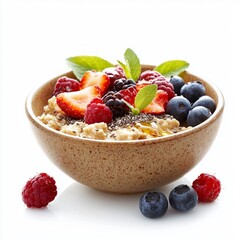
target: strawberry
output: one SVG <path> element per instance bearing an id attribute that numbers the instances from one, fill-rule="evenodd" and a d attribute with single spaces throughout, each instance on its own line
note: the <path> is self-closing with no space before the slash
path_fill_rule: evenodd
<path id="1" fill-rule="evenodd" d="M 101 89 L 97 86 L 90 86 L 85 88 L 78 91 L 72 92 L 67 92 L 61 93 L 56 96 L 56 100 L 59 107 L 65 112 L 68 117 L 76 119 L 83 118 L 88 105 L 94 97 L 101 97 Z"/>
<path id="2" fill-rule="evenodd" d="M 86 71 L 81 80 L 80 81 L 80 89 L 83 89 L 90 86 L 97 86 L 101 89 L 102 93 L 102 95 L 106 92 L 109 87 L 110 83 L 110 80 L 106 73 L 100 72 L 90 71 Z"/>
<path id="3" fill-rule="evenodd" d="M 165 112 L 165 108 L 168 101 L 168 93 L 163 90 L 157 90 L 157 91 L 156 95 L 151 103 L 145 108 L 140 112 L 151 114 L 160 114 Z"/>

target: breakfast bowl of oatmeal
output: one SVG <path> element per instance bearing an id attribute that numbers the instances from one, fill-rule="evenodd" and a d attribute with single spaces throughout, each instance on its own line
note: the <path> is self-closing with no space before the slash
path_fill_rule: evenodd
<path id="1" fill-rule="evenodd" d="M 136 80 L 126 75 L 126 65 L 108 66 L 102 70 L 98 69 L 83 71 L 81 77 L 74 70 L 51 79 L 31 92 L 27 98 L 25 107 L 27 116 L 37 141 L 48 157 L 56 166 L 73 179 L 89 187 L 102 191 L 118 193 L 131 193 L 147 191 L 174 181 L 183 176 L 193 168 L 202 160 L 214 141 L 219 129 L 224 108 L 224 99 L 219 89 L 212 84 L 188 72 L 182 68 L 178 73 L 174 68 L 175 75 L 170 76 L 165 72 L 165 76 L 159 72 L 160 68 L 150 65 L 140 65 L 140 72 Z"/>

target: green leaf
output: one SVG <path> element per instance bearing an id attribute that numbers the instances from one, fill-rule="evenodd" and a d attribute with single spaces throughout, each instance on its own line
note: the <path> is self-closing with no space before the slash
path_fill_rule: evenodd
<path id="1" fill-rule="evenodd" d="M 66 59 L 67 63 L 72 70 L 76 77 L 80 80 L 85 72 L 90 70 L 101 71 L 109 67 L 113 67 L 114 65 L 106 60 L 96 56 L 74 56 L 76 57 L 71 57 Z"/>
<path id="2" fill-rule="evenodd" d="M 171 61 L 167 61 L 155 67 L 153 70 L 157 71 L 163 75 L 163 76 L 168 77 L 175 75 L 179 75 L 182 72 L 187 68 L 189 67 L 189 63 L 183 60 L 169 60 Z"/>
<path id="3" fill-rule="evenodd" d="M 139 91 L 135 98 L 135 102 L 134 103 L 135 107 L 139 109 L 140 112 L 142 110 L 150 104 L 156 95 L 157 91 L 157 86 L 156 84 L 152 84 L 144 87 Z"/>
<path id="4" fill-rule="evenodd" d="M 132 77 L 130 70 L 127 65 L 126 65 L 118 60 L 119 65 L 120 65 L 123 69 L 127 78 L 129 79 L 133 78 Z"/>
<path id="5" fill-rule="evenodd" d="M 140 61 L 138 57 L 132 49 L 128 48 L 125 52 L 124 55 L 124 59 L 125 57 L 126 64 L 131 74 L 131 78 L 136 81 L 136 79 L 137 81 L 141 72 L 141 68 Z"/>

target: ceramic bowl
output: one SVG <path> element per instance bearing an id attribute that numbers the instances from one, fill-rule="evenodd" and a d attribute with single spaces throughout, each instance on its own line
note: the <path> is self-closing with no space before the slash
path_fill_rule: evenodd
<path id="1" fill-rule="evenodd" d="M 152 139 L 143 140 L 119 141 L 92 140 L 68 135 L 52 129 L 41 122 L 37 117 L 42 114 L 43 108 L 51 96 L 56 81 L 60 76 L 52 79 L 36 89 L 27 97 L 26 104 L 26 113 L 35 136 L 39 144 L 49 158 L 55 165 L 72 178 L 77 181 L 92 188 L 102 191 L 121 193 L 130 193 L 147 191 L 174 181 L 182 177 L 201 161 L 211 146 L 218 132 L 224 108 L 224 99 L 219 89 L 212 84 L 192 74 L 185 72 L 182 76 L 185 81 L 200 80 L 204 85 L 208 95 L 212 97 L 216 102 L 217 106 L 215 111 L 211 117 L 201 124 L 191 129 L 168 136 Z M 152 65 L 142 65 L 142 70 L 153 69 Z M 64 74 L 70 77 L 74 77 L 72 71 Z"/>

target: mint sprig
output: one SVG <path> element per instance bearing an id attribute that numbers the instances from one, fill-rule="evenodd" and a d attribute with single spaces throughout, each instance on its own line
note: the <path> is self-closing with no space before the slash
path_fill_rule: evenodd
<path id="1" fill-rule="evenodd" d="M 106 60 L 96 56 L 74 56 L 76 57 L 71 57 L 66 59 L 67 63 L 72 70 L 76 77 L 80 80 L 86 71 L 94 70 L 97 71 L 101 71 L 109 67 L 113 67 L 114 65 Z"/>
<path id="2" fill-rule="evenodd" d="M 166 77 L 170 77 L 174 75 L 178 75 L 182 72 L 187 68 L 189 67 L 189 63 L 183 60 L 171 60 L 169 61 L 163 62 L 163 63 L 157 66 L 152 70 L 154 70 L 160 73 L 164 76 Z"/>
<path id="3" fill-rule="evenodd" d="M 131 110 L 134 115 L 137 115 L 145 108 L 150 104 L 156 95 L 157 91 L 157 85 L 155 84 L 150 84 L 152 85 L 148 85 L 140 89 L 140 90 L 137 94 L 135 98 L 134 105 L 135 106 L 133 106 L 123 99 L 122 100 Z"/>
<path id="4" fill-rule="evenodd" d="M 124 71 L 127 78 L 132 79 L 135 81 L 137 81 L 141 73 L 141 66 L 140 61 L 138 57 L 134 51 L 131 49 L 129 48 L 125 51 L 124 56 L 124 57 L 126 64 L 125 64 L 118 60 L 119 65 L 123 68 Z"/>

